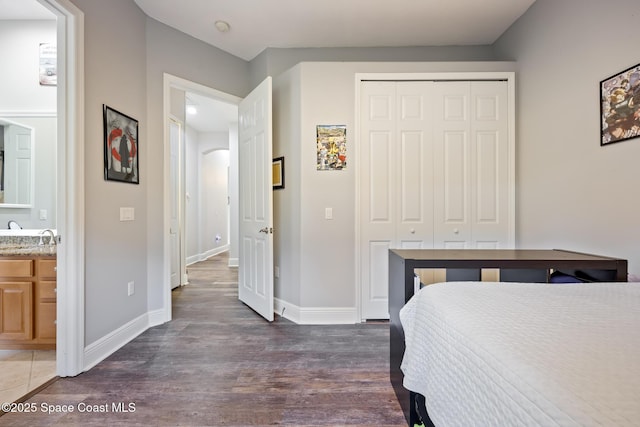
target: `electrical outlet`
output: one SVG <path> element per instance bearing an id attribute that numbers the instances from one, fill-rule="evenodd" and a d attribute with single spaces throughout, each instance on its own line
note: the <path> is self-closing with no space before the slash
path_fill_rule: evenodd
<path id="1" fill-rule="evenodd" d="M 134 281 L 130 281 L 129 283 L 128 281 L 128 296 L 132 296 L 135 292 L 135 286 Z"/>
<path id="2" fill-rule="evenodd" d="M 274 272 L 275 278 L 279 278 L 280 276 L 280 270 L 278 266 L 275 266 L 274 268 Z"/>

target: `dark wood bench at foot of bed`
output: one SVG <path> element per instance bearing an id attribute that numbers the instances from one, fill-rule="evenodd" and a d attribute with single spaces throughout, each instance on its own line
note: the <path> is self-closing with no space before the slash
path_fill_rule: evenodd
<path id="1" fill-rule="evenodd" d="M 479 281 L 482 269 L 500 269 L 500 282 L 550 282 L 552 273 L 557 272 L 583 280 L 608 282 L 619 281 L 627 281 L 627 260 L 561 250 L 489 250 L 473 249 L 461 250 L 413 249 L 407 250 L 391 249 L 389 253 L 389 296 L 390 332 L 390 379 L 409 426 L 420 423 L 416 409 L 416 394 L 403 388 L 403 375 L 400 367 L 405 349 L 404 335 L 399 316 L 400 310 L 414 294 L 415 269 L 446 269 L 446 281 Z M 433 426 L 430 420 L 425 419 L 424 426 Z"/>

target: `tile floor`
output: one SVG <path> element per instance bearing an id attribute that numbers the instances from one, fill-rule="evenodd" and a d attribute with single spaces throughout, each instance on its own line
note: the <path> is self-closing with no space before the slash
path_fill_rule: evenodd
<path id="1" fill-rule="evenodd" d="M 21 398 L 31 391 L 53 378 L 56 371 L 56 350 L 44 351 L 16 350 L 0 350 L 0 402 L 13 402 Z"/>

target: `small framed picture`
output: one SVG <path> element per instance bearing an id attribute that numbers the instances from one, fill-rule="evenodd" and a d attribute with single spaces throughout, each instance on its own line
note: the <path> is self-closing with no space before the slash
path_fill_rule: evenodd
<path id="1" fill-rule="evenodd" d="M 272 168 L 272 184 L 274 190 L 279 189 L 284 189 L 285 185 L 284 164 L 284 157 L 280 157 L 273 159 Z"/>
<path id="2" fill-rule="evenodd" d="M 640 136 L 640 63 L 600 82 L 600 102 L 601 125 L 600 145 L 604 145 L 631 139 Z"/>
<path id="3" fill-rule="evenodd" d="M 316 125 L 317 170 L 321 171 L 325 171 L 345 170 L 347 166 L 346 125 Z"/>
<path id="4" fill-rule="evenodd" d="M 138 133 L 138 121 L 130 116 L 121 113 L 106 105 L 103 105 L 104 129 L 104 179 L 109 180 L 135 184 L 139 184 L 139 173 L 138 162 L 139 156 Z"/>

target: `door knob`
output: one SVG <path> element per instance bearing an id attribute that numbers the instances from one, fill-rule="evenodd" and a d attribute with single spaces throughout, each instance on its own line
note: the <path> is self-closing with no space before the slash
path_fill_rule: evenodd
<path id="1" fill-rule="evenodd" d="M 273 232 L 273 228 L 265 227 L 261 229 L 260 228 L 259 232 L 267 234 L 272 234 Z"/>

